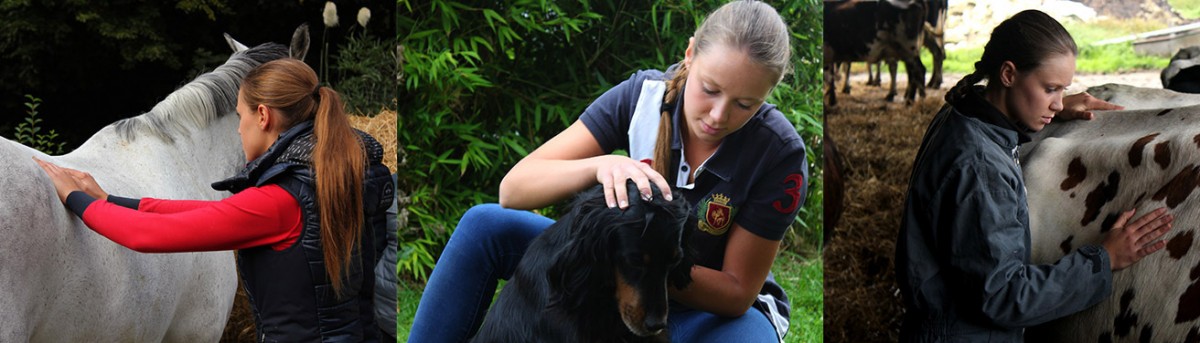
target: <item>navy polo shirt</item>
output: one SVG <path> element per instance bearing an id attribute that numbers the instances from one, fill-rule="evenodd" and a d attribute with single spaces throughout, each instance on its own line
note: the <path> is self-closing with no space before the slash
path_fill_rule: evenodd
<path id="1" fill-rule="evenodd" d="M 804 144 L 792 125 L 774 105 L 764 103 L 743 127 L 727 136 L 713 155 L 699 166 L 689 166 L 682 160 L 681 127 L 683 119 L 682 91 L 673 110 L 672 169 L 680 172 L 665 176 L 695 209 L 697 231 L 691 235 L 693 246 L 699 254 L 698 264 L 715 269 L 721 270 L 729 231 L 734 223 L 761 237 L 771 240 L 780 240 L 804 203 L 808 176 Z M 586 109 L 580 118 L 607 154 L 620 149 L 630 150 L 630 127 L 644 85 L 669 79 L 673 68 L 666 73 L 655 70 L 640 71 L 603 94 Z M 686 185 L 688 168 L 699 168 L 691 185 Z"/>

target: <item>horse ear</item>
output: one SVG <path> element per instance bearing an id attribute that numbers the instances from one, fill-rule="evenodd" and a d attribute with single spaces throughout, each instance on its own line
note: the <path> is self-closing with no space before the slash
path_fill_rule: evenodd
<path id="1" fill-rule="evenodd" d="M 290 57 L 303 61 L 309 48 L 310 42 L 309 32 L 307 23 L 302 23 L 294 32 L 290 47 Z"/>
<path id="2" fill-rule="evenodd" d="M 228 33 L 224 33 L 224 37 L 227 43 L 235 53 L 243 51 L 248 49 L 248 47 L 232 38 Z"/>

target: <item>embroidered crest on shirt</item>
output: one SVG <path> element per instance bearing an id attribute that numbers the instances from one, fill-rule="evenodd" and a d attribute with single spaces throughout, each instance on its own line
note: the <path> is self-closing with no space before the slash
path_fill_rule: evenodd
<path id="1" fill-rule="evenodd" d="M 726 196 L 718 193 L 711 195 L 700 204 L 699 209 L 699 217 L 698 228 L 702 231 L 715 236 L 719 236 L 725 234 L 728 230 L 732 221 L 732 217 L 735 209 L 729 205 L 730 199 Z"/>

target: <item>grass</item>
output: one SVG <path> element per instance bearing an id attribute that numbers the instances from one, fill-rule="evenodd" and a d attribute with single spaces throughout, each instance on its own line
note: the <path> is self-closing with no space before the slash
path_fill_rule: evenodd
<path id="1" fill-rule="evenodd" d="M 792 303 L 791 326 L 785 339 L 786 343 L 798 343 L 823 342 L 823 271 L 821 258 L 809 259 L 792 252 L 783 251 L 777 259 L 773 269 L 777 281 L 782 284 Z M 401 280 L 397 292 L 398 302 L 397 337 L 399 342 L 407 341 L 419 300 L 424 288 L 423 284 Z"/>
<path id="2" fill-rule="evenodd" d="M 413 322 L 420 298 L 424 288 L 424 284 L 419 284 L 411 281 L 399 280 L 397 290 L 397 300 L 398 312 L 396 324 L 397 326 L 397 342 L 406 342 L 408 338 Z"/>
<path id="3" fill-rule="evenodd" d="M 1178 12 L 1185 19 L 1193 19 L 1200 18 L 1200 0 L 1168 0 L 1168 2 L 1172 8 Z"/>
<path id="4" fill-rule="evenodd" d="M 782 285 L 789 297 L 792 306 L 789 332 L 785 337 L 785 343 L 802 342 L 822 342 L 824 334 L 823 329 L 824 314 L 823 287 L 823 264 L 821 258 L 809 259 L 789 251 L 784 251 L 777 258 L 773 270 L 777 281 Z"/>
<path id="5" fill-rule="evenodd" d="M 1160 70 L 1168 65 L 1169 57 L 1145 56 L 1135 54 L 1131 42 L 1099 46 L 1092 46 L 1093 42 L 1165 28 L 1165 24 L 1141 19 L 1132 19 L 1119 21 L 1106 19 L 1083 23 L 1072 21 L 1065 22 L 1064 26 L 1076 41 L 1080 51 L 1077 61 L 1077 72 L 1086 73 L 1110 73 L 1152 70 Z M 974 70 L 974 63 L 979 60 L 983 52 L 983 46 L 976 46 L 948 51 L 944 66 L 945 72 L 961 73 L 965 74 Z M 922 50 L 922 61 L 929 69 L 932 65 L 932 58 L 928 51 Z M 1192 2 L 1200 5 L 1200 0 L 1177 0 L 1181 2 Z"/>

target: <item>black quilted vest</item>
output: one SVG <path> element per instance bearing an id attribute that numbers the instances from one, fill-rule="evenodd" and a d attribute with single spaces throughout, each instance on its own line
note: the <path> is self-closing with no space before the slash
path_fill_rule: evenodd
<path id="1" fill-rule="evenodd" d="M 238 267 L 254 310 L 258 342 L 377 342 L 381 338 L 373 314 L 374 267 L 386 243 L 386 225 L 385 212 L 394 198 L 394 185 L 388 170 L 381 162 L 383 151 L 381 145 L 366 133 L 357 132 L 366 151 L 368 163 L 365 176 L 363 197 L 364 219 L 360 246 L 355 249 L 347 271 L 343 274 L 341 298 L 336 297 L 324 269 L 319 218 L 311 158 L 314 142 L 311 120 L 285 131 L 263 156 L 251 162 L 236 176 L 213 184 L 213 189 L 239 192 L 249 187 L 277 184 L 295 197 L 301 207 L 303 230 L 297 243 L 282 251 L 273 251 L 269 245 L 238 250 Z"/>

